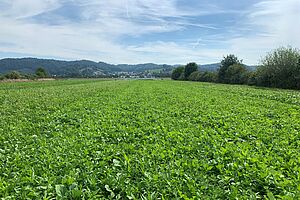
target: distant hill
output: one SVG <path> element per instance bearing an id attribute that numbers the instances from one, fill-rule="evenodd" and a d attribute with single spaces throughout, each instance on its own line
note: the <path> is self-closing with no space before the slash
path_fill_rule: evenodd
<path id="1" fill-rule="evenodd" d="M 202 71 L 217 71 L 220 66 L 220 63 L 212 63 L 214 64 L 209 64 L 199 65 L 199 70 Z"/>
<path id="2" fill-rule="evenodd" d="M 12 71 L 17 71 L 25 73 L 34 73 L 37 68 L 41 67 L 45 68 L 50 75 L 55 75 L 59 77 L 87 77 L 104 76 L 122 72 L 129 73 L 131 72 L 136 73 L 154 72 L 167 75 L 171 73 L 173 69 L 180 65 L 161 65 L 152 63 L 138 64 L 120 64 L 116 65 L 110 64 L 103 62 L 97 62 L 86 60 L 70 61 L 66 61 L 50 59 L 24 58 L 8 58 L 0 60 L 0 75 Z M 210 64 L 200 65 L 199 68 L 202 71 L 217 71 L 221 63 Z M 249 70 L 253 70 L 256 68 L 252 66 L 247 66 Z"/>
<path id="3" fill-rule="evenodd" d="M 25 58 L 17 59 L 7 58 L 9 59 L 4 59 L 0 60 L 0 73 L 4 73 L 15 70 L 25 73 L 34 73 L 38 67 L 42 67 L 46 69 L 51 75 L 64 76 L 73 76 L 84 75 L 88 76 L 98 74 L 103 74 L 114 71 L 119 71 L 120 69 L 116 66 L 101 62 L 97 63 L 92 61 L 85 60 L 75 61 L 64 61 L 48 59 Z"/>
<path id="4" fill-rule="evenodd" d="M 0 73 L 5 73 L 16 70 L 25 73 L 34 73 L 38 67 L 43 67 L 48 71 L 50 75 L 54 75 L 64 77 L 76 77 L 93 76 L 106 75 L 115 73 L 120 72 L 143 72 L 151 70 L 155 70 L 159 69 L 162 70 L 166 68 L 174 67 L 170 65 L 159 65 L 151 63 L 143 64 L 139 64 L 133 65 L 123 64 L 115 65 L 102 62 L 95 62 L 87 60 L 71 61 L 65 61 L 49 59 L 25 58 L 17 58 L 19 59 L 11 58 L 8 58 L 0 60 Z"/>
<path id="5" fill-rule="evenodd" d="M 162 70 L 168 68 L 174 68 L 174 66 L 170 65 L 160 65 L 152 63 L 147 63 L 143 64 L 138 64 L 134 65 L 124 64 L 115 65 L 123 71 L 128 72 L 142 72 L 156 70 Z"/>

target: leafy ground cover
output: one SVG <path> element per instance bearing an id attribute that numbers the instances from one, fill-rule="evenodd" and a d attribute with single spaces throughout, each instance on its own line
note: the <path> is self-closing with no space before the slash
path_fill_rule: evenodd
<path id="1" fill-rule="evenodd" d="M 295 91 L 262 89 L 244 86 L 236 86 L 189 82 L 177 82 L 166 80 L 105 81 L 89 80 L 63 80 L 48 82 L 12 83 L 0 83 L 0 198 L 5 199 L 237 199 L 300 199 L 300 93 Z"/>

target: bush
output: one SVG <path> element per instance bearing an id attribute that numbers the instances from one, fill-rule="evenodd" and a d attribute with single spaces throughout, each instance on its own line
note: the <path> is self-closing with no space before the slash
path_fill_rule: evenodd
<path id="1" fill-rule="evenodd" d="M 257 85 L 257 72 L 255 71 L 248 71 L 247 74 L 247 84 L 252 86 Z"/>
<path id="2" fill-rule="evenodd" d="M 300 50 L 295 48 L 287 47 L 287 48 L 283 47 L 275 50 L 267 54 L 267 55 L 262 61 L 262 65 L 258 68 L 257 73 L 257 84 L 261 86 L 273 87 L 293 89 L 300 89 Z"/>
<path id="3" fill-rule="evenodd" d="M 21 74 L 17 71 L 12 71 L 12 72 L 5 74 L 5 78 L 10 79 L 20 79 L 21 78 Z"/>
<path id="4" fill-rule="evenodd" d="M 201 74 L 200 81 L 205 82 L 217 82 L 218 78 L 218 74 L 215 72 L 211 72 L 205 71 L 207 72 L 204 72 Z"/>
<path id="5" fill-rule="evenodd" d="M 193 72 L 192 72 L 188 78 L 188 80 L 193 81 L 200 81 L 200 80 L 202 73 L 199 71 L 195 71 Z"/>
<path id="6" fill-rule="evenodd" d="M 204 72 L 197 71 L 193 72 L 189 77 L 188 80 L 192 81 L 209 82 L 216 82 L 217 80 L 217 73 L 215 72 L 210 72 L 206 71 Z"/>
<path id="7" fill-rule="evenodd" d="M 172 79 L 175 80 L 181 80 L 182 76 L 185 76 L 183 75 L 184 71 L 184 67 L 182 66 L 175 68 L 172 73 L 171 76 Z"/>
<path id="8" fill-rule="evenodd" d="M 225 79 L 227 83 L 234 84 L 243 84 L 247 83 L 247 70 L 245 66 L 241 64 L 232 64 L 234 65 L 229 66 L 225 73 Z"/>
<path id="9" fill-rule="evenodd" d="M 33 80 L 37 78 L 37 76 L 33 74 L 23 74 L 22 77 L 26 79 Z"/>

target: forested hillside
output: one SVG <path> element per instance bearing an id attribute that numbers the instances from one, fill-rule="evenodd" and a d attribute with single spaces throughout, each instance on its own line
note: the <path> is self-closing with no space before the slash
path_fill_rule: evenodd
<path id="1" fill-rule="evenodd" d="M 116 65 L 110 64 L 103 62 L 96 62 L 87 60 L 71 61 L 65 61 L 49 59 L 25 58 L 14 59 L 12 58 L 8 58 L 0 60 L 0 73 L 4 74 L 12 71 L 17 71 L 25 73 L 34 73 L 38 67 L 42 67 L 48 71 L 51 76 L 55 75 L 61 77 L 85 77 L 107 75 L 120 72 L 143 72 L 153 70 L 168 70 L 171 72 L 174 67 L 170 65 L 160 65 L 151 63 L 131 65 L 129 64 L 122 64 Z"/>

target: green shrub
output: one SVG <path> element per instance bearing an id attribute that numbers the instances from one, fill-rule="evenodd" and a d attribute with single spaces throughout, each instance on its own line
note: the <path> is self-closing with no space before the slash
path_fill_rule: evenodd
<path id="1" fill-rule="evenodd" d="M 246 65 L 240 64 L 234 64 L 230 66 L 229 66 L 227 70 L 226 69 L 225 78 L 226 82 L 232 84 L 243 84 L 247 83 L 247 70 L 245 66 Z"/>
<path id="2" fill-rule="evenodd" d="M 22 74 L 23 78 L 27 79 L 32 80 L 36 79 L 38 77 L 34 74 L 23 74 L 23 76 Z"/>
<path id="3" fill-rule="evenodd" d="M 247 84 L 253 86 L 253 85 L 257 85 L 257 72 L 255 71 L 248 71 L 247 74 Z"/>
<path id="4" fill-rule="evenodd" d="M 8 72 L 10 73 L 5 74 L 5 78 L 10 79 L 20 79 L 21 78 L 21 74 L 17 71 L 11 71 L 13 72 Z"/>
<path id="5" fill-rule="evenodd" d="M 210 72 L 206 71 L 202 73 L 200 79 L 200 81 L 205 82 L 217 82 L 218 78 L 218 76 L 217 72 Z"/>
<path id="6" fill-rule="evenodd" d="M 259 67 L 257 71 L 257 84 L 261 86 L 273 87 L 282 88 L 296 89 L 300 89 L 300 50 L 295 48 L 289 47 L 281 47 L 269 53 L 263 58 L 262 63 Z"/>
<path id="7" fill-rule="evenodd" d="M 188 80 L 193 81 L 200 81 L 200 80 L 202 73 L 199 71 L 195 71 L 193 72 L 192 72 L 188 78 Z"/>

